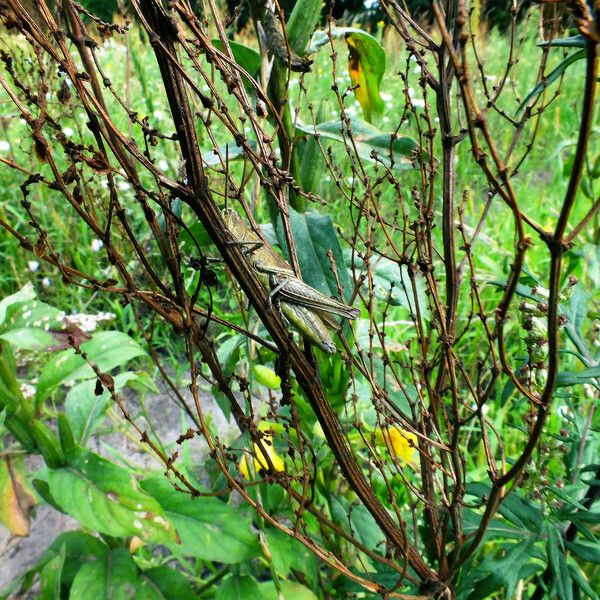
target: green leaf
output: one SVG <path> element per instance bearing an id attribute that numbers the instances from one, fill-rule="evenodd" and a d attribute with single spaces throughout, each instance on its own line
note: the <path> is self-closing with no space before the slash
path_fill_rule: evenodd
<path id="1" fill-rule="evenodd" d="M 558 386 L 569 386 L 587 383 L 591 383 L 600 378 L 600 366 L 592 367 L 576 372 L 562 372 L 558 374 L 557 383 Z"/>
<path id="2" fill-rule="evenodd" d="M 579 558 L 587 562 L 598 564 L 600 564 L 600 544 L 596 543 L 597 544 L 583 541 L 566 541 L 565 544 L 567 549 Z"/>
<path id="3" fill-rule="evenodd" d="M 186 600 L 199 597 L 194 592 L 192 587 L 183 574 L 176 570 L 166 566 L 158 566 L 146 570 L 142 573 L 141 578 L 147 580 L 150 585 L 161 594 L 160 598 L 167 600 Z"/>
<path id="4" fill-rule="evenodd" d="M 502 598 L 512 598 L 518 581 L 522 578 L 523 568 L 529 571 L 527 563 L 532 557 L 535 540 L 530 539 L 514 544 L 502 544 L 500 556 L 495 552 L 490 552 L 477 568 L 470 576 L 477 582 L 475 586 L 478 593 L 477 598 L 488 598 L 501 587 L 505 588 Z M 535 571 L 539 570 L 540 566 L 533 566 Z M 484 585 L 486 589 L 478 589 Z"/>
<path id="5" fill-rule="evenodd" d="M 318 600 L 318 598 L 311 590 L 299 583 L 284 580 L 280 582 L 281 591 L 285 600 Z M 272 581 L 268 581 L 257 584 L 264 600 L 279 600 L 280 597 L 274 584 Z"/>
<path id="6" fill-rule="evenodd" d="M 73 432 L 75 439 L 79 445 L 84 446 L 89 438 L 104 420 L 107 407 L 112 400 L 109 391 L 104 389 L 100 395 L 95 395 L 96 385 L 96 380 L 88 380 L 74 386 L 67 395 L 65 403 L 65 411 Z M 145 374 L 133 372 L 125 372 L 114 377 L 114 384 L 116 392 L 120 392 L 125 386 L 139 383 L 143 385 L 147 384 Z"/>
<path id="7" fill-rule="evenodd" d="M 146 542 L 165 543 L 177 541 L 177 532 L 167 518 L 158 502 L 139 489 L 137 482 L 129 471 L 93 453 L 77 447 L 66 455 L 67 466 L 60 469 L 51 469 L 48 474 L 49 490 L 54 500 L 62 510 L 76 519 L 88 529 L 116 537 L 136 535 Z"/>
<path id="8" fill-rule="evenodd" d="M 584 574 L 581 570 L 578 565 L 569 564 L 569 572 L 574 582 L 585 594 L 587 594 L 590 600 L 599 600 L 600 598 L 597 592 L 593 590 L 589 583 Z"/>
<path id="9" fill-rule="evenodd" d="M 87 354 L 88 360 L 95 364 L 102 372 L 107 372 L 126 363 L 137 356 L 145 356 L 145 352 L 135 341 L 125 334 L 117 331 L 110 331 L 96 333 L 91 340 L 81 345 L 81 350 Z M 36 404 L 46 399 L 53 389 L 63 384 L 97 377 L 92 368 L 80 355 L 75 354 L 74 349 L 68 349 L 54 356 L 42 369 L 36 391 Z"/>
<path id="10" fill-rule="evenodd" d="M 585 48 L 586 44 L 586 41 L 583 35 L 579 34 L 571 37 L 555 39 L 548 41 L 543 41 L 537 44 L 538 46 L 563 47 L 574 47 Z"/>
<path id="11" fill-rule="evenodd" d="M 413 168 L 413 163 L 411 159 L 418 145 L 413 138 L 406 136 L 399 137 L 394 133 L 384 133 L 368 123 L 357 118 L 350 120 L 350 131 L 346 123 L 339 120 L 328 121 L 315 125 L 308 125 L 298 122 L 296 126 L 299 131 L 315 137 L 321 137 L 347 144 L 351 132 L 353 144 L 346 149 L 354 154 L 355 147 L 359 158 L 372 163 L 378 163 L 395 170 L 401 171 Z"/>
<path id="12" fill-rule="evenodd" d="M 181 544 L 170 543 L 169 547 L 175 552 L 194 556 L 198 558 L 229 564 L 240 562 L 260 555 L 261 551 L 257 536 L 250 531 L 250 521 L 229 505 L 213 497 L 203 497 L 191 498 L 188 494 L 176 491 L 164 477 L 155 477 L 142 480 L 141 487 L 159 503 L 170 521 L 176 528 L 181 538 Z"/>
<path id="13" fill-rule="evenodd" d="M 297 0 L 294 5 L 293 9 L 286 26 L 287 40 L 291 49 L 298 55 L 303 56 L 320 17 L 322 5 L 322 0 Z"/>
<path id="14" fill-rule="evenodd" d="M 318 193 L 324 167 L 324 161 L 319 144 L 315 135 L 309 135 L 307 139 L 300 141 L 298 147 L 300 158 L 300 179 L 303 191 L 307 193 Z"/>
<path id="15" fill-rule="evenodd" d="M 385 546 L 385 537 L 374 519 L 363 505 L 350 505 L 346 499 L 341 497 L 332 497 L 331 501 L 332 513 L 336 521 L 346 528 L 349 522 L 352 535 L 354 535 L 369 549 L 375 551 L 381 551 Z"/>
<path id="16" fill-rule="evenodd" d="M 186 252 L 190 252 L 196 248 L 196 244 L 201 247 L 206 247 L 212 245 L 212 239 L 201 222 L 197 221 L 188 227 L 188 230 L 182 229 L 179 236 L 179 246 L 183 251 L 184 247 Z"/>
<path id="17" fill-rule="evenodd" d="M 348 272 L 345 265 L 341 248 L 330 216 L 311 212 L 307 213 L 299 213 L 289 208 L 290 224 L 303 279 L 307 284 L 327 295 L 339 298 L 337 282 L 332 270 L 328 251 L 332 251 L 337 270 L 337 274 L 344 293 L 344 300 L 349 301 L 352 289 Z M 289 260 L 287 246 L 282 221 L 279 215 L 276 226 L 276 232 L 280 245 Z"/>
<path id="18" fill-rule="evenodd" d="M 547 554 L 550 568 L 552 573 L 555 590 L 559 600 L 573 600 L 572 589 L 572 581 L 569 573 L 566 558 L 562 546 L 562 541 L 560 533 L 551 523 L 547 530 L 548 539 L 547 544 Z"/>
<path id="19" fill-rule="evenodd" d="M 103 559 L 108 553 L 108 547 L 99 539 L 89 534 L 79 531 L 69 531 L 59 535 L 45 551 L 40 560 L 41 566 L 49 563 L 64 547 L 65 551 L 65 561 L 62 570 L 61 578 L 62 584 L 68 587 L 71 585 L 77 572 L 83 564 L 94 561 Z"/>
<path id="20" fill-rule="evenodd" d="M 254 49 L 239 43 L 232 40 L 228 40 L 229 45 L 235 62 L 247 72 L 250 77 L 255 78 L 259 72 L 261 64 L 261 54 Z M 223 52 L 223 45 L 220 39 L 213 39 L 211 43 L 219 50 Z M 242 74 L 242 80 L 245 86 L 249 89 L 254 89 L 247 77 Z"/>
<path id="21" fill-rule="evenodd" d="M 8 309 L 15 304 L 26 302 L 32 300 L 37 296 L 31 282 L 28 282 L 21 290 L 11 295 L 4 298 L 0 303 L 0 327 L 2 327 L 6 318 Z"/>
<path id="22" fill-rule="evenodd" d="M 147 583 L 138 579 L 138 570 L 135 562 L 126 549 L 122 548 L 116 548 L 97 560 L 84 564 L 75 576 L 70 592 L 69 600 L 161 600 L 161 595 L 155 592 Z"/>
<path id="23" fill-rule="evenodd" d="M 518 107 L 517 112 L 518 113 L 528 104 L 530 100 L 542 93 L 545 89 L 560 77 L 570 65 L 585 58 L 586 54 L 586 50 L 580 50 L 568 56 L 560 62 L 558 66 L 549 73 L 544 80 L 537 84 L 527 95 Z"/>
<path id="24" fill-rule="evenodd" d="M 65 561 L 66 551 L 63 545 L 58 554 L 51 559 L 42 569 L 40 573 L 40 594 L 35 597 L 41 600 L 61 600 L 61 591 L 62 571 Z"/>
<path id="25" fill-rule="evenodd" d="M 262 600 L 263 597 L 259 587 L 254 578 L 247 575 L 237 576 L 238 575 L 225 577 L 219 588 L 214 600 Z"/>
<path id="26" fill-rule="evenodd" d="M 264 528 L 264 532 L 272 559 L 274 568 L 279 576 L 288 577 L 292 562 L 292 538 L 280 530 L 273 528 Z"/>
<path id="27" fill-rule="evenodd" d="M 386 67 L 386 55 L 384 49 L 376 38 L 360 29 L 352 28 L 333 28 L 330 33 L 335 38 L 344 37 L 349 50 L 349 74 L 353 86 L 358 86 L 354 91 L 355 95 L 361 106 L 365 119 L 371 123 L 373 114 L 381 114 L 386 106 L 380 96 L 380 86 Z M 317 49 L 329 41 L 329 31 L 318 31 L 313 35 L 309 52 Z"/>
<path id="28" fill-rule="evenodd" d="M 211 152 L 205 152 L 203 156 L 203 163 L 208 168 L 220 168 L 225 163 L 233 161 L 237 159 L 245 159 L 245 149 L 235 143 L 229 143 L 219 147 L 218 152 L 213 149 Z M 253 140 L 248 140 L 247 144 L 255 148 L 256 144 Z"/>

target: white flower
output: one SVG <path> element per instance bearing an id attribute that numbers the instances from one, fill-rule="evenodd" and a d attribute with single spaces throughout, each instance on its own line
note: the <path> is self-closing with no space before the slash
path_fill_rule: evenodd
<path id="1" fill-rule="evenodd" d="M 6 151 L 10 150 L 10 143 L 4 140 L 0 140 L 0 151 Z"/>
<path id="2" fill-rule="evenodd" d="M 112 313 L 101 312 L 97 314 L 86 314 L 82 313 L 70 315 L 67 317 L 68 321 L 76 325 L 86 332 L 92 332 L 96 330 L 98 323 L 105 321 L 110 321 L 115 319 L 116 315 Z"/>
<path id="3" fill-rule="evenodd" d="M 158 164 L 159 168 L 164 171 L 168 169 L 168 162 L 165 160 L 160 160 Z"/>
<path id="4" fill-rule="evenodd" d="M 28 261 L 28 265 L 29 271 L 33 273 L 37 271 L 39 267 L 39 262 L 37 261 Z"/>
<path id="5" fill-rule="evenodd" d="M 157 109 L 153 112 L 153 116 L 158 120 L 162 120 L 164 118 L 164 114 L 163 111 Z"/>
<path id="6" fill-rule="evenodd" d="M 74 135 L 74 130 L 70 127 L 65 127 L 63 130 L 63 132 L 66 137 L 70 137 Z"/>
<path id="7" fill-rule="evenodd" d="M 98 239 L 94 239 L 91 244 L 91 248 L 93 252 L 98 252 L 103 246 L 104 245 L 102 241 Z"/>
<path id="8" fill-rule="evenodd" d="M 413 73 L 416 74 L 421 74 L 421 67 L 417 65 L 413 70 Z"/>
<path id="9" fill-rule="evenodd" d="M 387 93 L 383 92 L 385 93 L 380 93 L 380 95 L 381 99 L 387 102 L 391 101 L 393 98 L 391 94 Z"/>
<path id="10" fill-rule="evenodd" d="M 389 122 L 389 118 L 386 116 L 384 116 L 382 120 L 383 120 L 383 123 L 387 124 Z"/>
<path id="11" fill-rule="evenodd" d="M 29 399 L 34 397 L 35 396 L 36 390 L 34 386 L 29 384 L 30 383 L 21 383 L 20 385 L 20 389 L 22 394 L 25 399 Z"/>
<path id="12" fill-rule="evenodd" d="M 411 101 L 412 105 L 416 108 L 425 108 L 425 101 L 424 99 L 420 99 L 414 98 L 416 99 L 411 99 Z"/>
<path id="13" fill-rule="evenodd" d="M 51 281 L 49 277 L 44 277 L 41 282 L 43 287 L 45 288 L 49 288 L 51 284 Z"/>
<path id="14" fill-rule="evenodd" d="M 119 181 L 118 186 L 119 190 L 124 191 L 125 191 L 129 190 L 131 186 L 130 185 L 128 182 L 124 181 Z"/>

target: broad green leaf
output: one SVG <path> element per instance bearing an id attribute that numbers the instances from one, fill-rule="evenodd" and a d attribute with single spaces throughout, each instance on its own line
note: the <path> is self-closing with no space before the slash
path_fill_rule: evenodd
<path id="1" fill-rule="evenodd" d="M 191 252 L 196 248 L 196 244 L 202 248 L 212 244 L 212 239 L 201 222 L 197 221 L 195 223 L 191 224 L 187 230 L 182 229 L 179 236 L 179 247 L 186 252 Z"/>
<path id="2" fill-rule="evenodd" d="M 6 297 L 0 301 L 0 327 L 2 327 L 6 318 L 7 312 L 12 305 L 33 300 L 37 296 L 31 282 L 28 282 L 21 290 L 11 295 Z"/>
<path id="3" fill-rule="evenodd" d="M 166 516 L 159 503 L 140 489 L 132 474 L 127 470 L 93 453 L 77 447 L 66 455 L 67 466 L 59 469 L 50 469 L 48 473 L 49 490 L 54 500 L 62 510 L 76 519 L 86 528 L 115 537 L 136 535 L 146 542 L 165 543 L 178 541 L 177 532 Z"/>
<path id="4" fill-rule="evenodd" d="M 268 549 L 271 555 L 274 567 L 277 573 L 283 577 L 287 577 L 290 571 L 292 560 L 292 538 L 288 535 L 278 529 L 269 527 L 263 530 L 268 544 Z"/>
<path id="5" fill-rule="evenodd" d="M 247 72 L 250 77 L 255 78 L 259 72 L 261 64 L 261 57 L 260 53 L 253 49 L 240 43 L 229 40 L 228 42 L 235 62 Z M 224 47 L 220 39 L 212 39 L 213 46 L 222 51 Z M 242 74 L 242 81 L 247 88 L 252 89 L 253 87 L 246 76 Z"/>
<path id="6" fill-rule="evenodd" d="M 157 566 L 144 571 L 140 576 L 147 584 L 160 594 L 160 598 L 166 600 L 191 600 L 198 597 L 194 592 L 190 584 L 182 573 L 174 569 L 167 566 Z"/>
<path id="7" fill-rule="evenodd" d="M 53 557 L 42 569 L 40 573 L 40 594 L 35 597 L 39 600 L 61 600 L 61 590 L 62 572 L 65 562 L 66 550 L 63 545 L 58 554 Z"/>
<path id="8" fill-rule="evenodd" d="M 21 349 L 30 350 L 40 350 L 48 347 L 54 345 L 54 338 L 50 332 L 40 329 L 14 329 L 1 334 L 0 338 Z"/>
<path id="9" fill-rule="evenodd" d="M 170 543 L 169 547 L 175 552 L 203 559 L 230 564 L 253 558 L 261 554 L 257 536 L 250 531 L 250 522 L 231 506 L 213 497 L 201 497 L 193 498 L 186 494 L 178 491 L 163 477 L 152 477 L 141 482 L 142 488 L 158 502 L 180 535 L 181 544 Z"/>
<path id="10" fill-rule="evenodd" d="M 300 179 L 303 191 L 307 193 L 318 193 L 323 173 L 324 165 L 324 161 L 317 138 L 313 135 L 309 135 L 306 139 L 300 140 L 298 144 L 298 150 L 300 158 Z"/>
<path id="11" fill-rule="evenodd" d="M 411 158 L 415 152 L 418 145 L 413 138 L 406 136 L 399 137 L 393 133 L 383 133 L 374 126 L 355 117 L 350 123 L 350 131 L 346 124 L 340 120 L 327 121 L 314 126 L 298 122 L 296 126 L 298 130 L 314 137 L 321 137 L 337 141 L 348 145 L 347 151 L 354 153 L 355 148 L 360 158 L 371 163 L 378 163 L 396 170 L 405 170 L 413 168 L 413 163 Z M 350 134 L 352 135 L 353 144 L 349 145 Z"/>
<path id="12" fill-rule="evenodd" d="M 428 319 L 429 315 L 425 279 L 419 271 L 414 274 L 414 287 L 406 265 L 400 265 L 383 257 L 372 262 L 371 269 L 373 274 L 374 292 L 376 296 L 394 306 L 401 306 L 408 309 L 410 313 L 416 315 L 417 303 L 422 318 Z M 362 260 L 355 256 L 355 263 L 359 268 L 362 264 Z"/>
<path id="13" fill-rule="evenodd" d="M 349 50 L 349 74 L 353 86 L 358 86 L 354 91 L 355 95 L 361 106 L 365 119 L 371 123 L 373 114 L 382 114 L 385 105 L 380 96 L 380 86 L 386 67 L 386 57 L 385 50 L 377 40 L 371 35 L 362 30 L 354 28 L 334 28 L 330 31 L 316 31 L 312 38 L 309 52 L 317 49 L 328 42 L 330 33 L 333 38 L 344 37 Z"/>
<path id="14" fill-rule="evenodd" d="M 294 5 L 292 12 L 286 25 L 287 40 L 292 50 L 299 55 L 303 56 L 320 17 L 322 5 L 322 0 L 297 0 Z"/>
<path id="15" fill-rule="evenodd" d="M 558 66 L 547 75 L 544 80 L 537 84 L 527 95 L 518 107 L 517 112 L 518 113 L 534 98 L 540 94 L 563 74 L 570 65 L 585 58 L 586 54 L 586 50 L 580 50 L 571 54 L 561 61 Z"/>
<path id="16" fill-rule="evenodd" d="M 211 152 L 204 153 L 203 158 L 203 162 L 207 168 L 221 168 L 223 164 L 232 161 L 245 158 L 245 148 L 234 143 L 229 143 L 218 148 L 218 152 L 213 149 Z M 252 140 L 248 140 L 247 142 L 251 147 L 255 147 L 256 143 Z"/>
<path id="17" fill-rule="evenodd" d="M 65 411 L 77 443 L 81 446 L 85 445 L 90 436 L 104 420 L 107 407 L 112 400 L 109 392 L 104 389 L 100 395 L 96 395 L 96 380 L 88 380 L 76 385 L 68 392 L 65 403 Z M 147 386 L 147 382 L 142 373 L 128 372 L 114 376 L 114 384 L 116 392 L 120 391 L 126 386 L 131 386 L 137 382 Z"/>
<path id="18" fill-rule="evenodd" d="M 341 525 L 346 528 L 350 522 L 351 529 L 351 533 L 357 537 L 366 547 L 373 551 L 382 551 L 385 547 L 385 537 L 381 530 L 373 518 L 364 506 L 360 505 L 350 505 L 346 499 L 333 497 L 331 500 L 332 512 L 335 519 Z"/>
<path id="19" fill-rule="evenodd" d="M 91 340 L 81 345 L 81 350 L 87 354 L 88 360 L 95 364 L 102 372 L 107 372 L 126 363 L 135 357 L 146 355 L 145 351 L 132 339 L 125 334 L 117 331 L 110 331 L 96 333 Z M 38 404 L 47 398 L 53 389 L 62 384 L 95 378 L 96 376 L 92 368 L 80 355 L 76 355 L 74 349 L 68 349 L 54 356 L 42 369 L 36 391 L 36 400 Z"/>
<path id="20" fill-rule="evenodd" d="M 97 560 L 84 564 L 75 576 L 70 592 L 69 600 L 160 600 L 166 598 L 144 580 L 139 578 L 137 565 L 127 550 L 123 548 L 116 548 Z"/>
<path id="21" fill-rule="evenodd" d="M 336 278 L 331 269 L 331 261 L 328 255 L 329 250 L 333 253 L 337 271 L 337 275 L 344 292 L 344 300 L 349 301 L 352 289 L 349 275 L 345 265 L 341 247 L 330 216 L 312 212 L 304 213 L 299 213 L 289 208 L 290 224 L 303 279 L 307 284 L 328 296 L 339 298 L 339 293 Z M 277 217 L 276 232 L 280 246 L 288 258 L 286 240 L 281 217 Z"/>
<path id="22" fill-rule="evenodd" d="M 80 531 L 69 531 L 59 535 L 45 551 L 40 560 L 40 565 L 45 565 L 55 557 L 64 547 L 65 551 L 65 561 L 62 569 L 61 580 L 63 585 L 67 586 L 71 585 L 76 574 L 80 568 L 85 563 L 103 559 L 109 551 L 108 546 L 99 539 L 87 533 Z"/>
<path id="23" fill-rule="evenodd" d="M 280 583 L 282 593 L 285 600 L 318 600 L 318 597 L 308 588 L 299 583 L 283 580 Z M 264 600 L 280 600 L 280 597 L 276 588 L 272 581 L 268 581 L 257 584 Z"/>
<path id="24" fill-rule="evenodd" d="M 262 600 L 263 596 L 255 579 L 247 575 L 227 576 L 220 585 L 215 598 L 217 600 Z"/>

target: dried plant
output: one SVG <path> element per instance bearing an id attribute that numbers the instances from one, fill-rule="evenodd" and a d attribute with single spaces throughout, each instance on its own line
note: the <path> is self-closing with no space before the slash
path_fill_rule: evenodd
<path id="1" fill-rule="evenodd" d="M 214 0 L 206 0 L 197 14 L 186 1 L 133 0 L 128 8 L 153 50 L 163 87 L 146 93 L 167 96 L 174 132 L 155 120 L 133 90 L 113 85 L 103 60 L 103 39 L 129 40 L 132 25 L 102 23 L 74 0 L 63 0 L 54 9 L 41 0 L 34 15 L 18 0 L 0 2 L 2 23 L 30 45 L 27 54 L 2 50 L 0 84 L 29 128 L 32 159 L 26 163 L 0 157 L 4 166 L 22 173 L 21 221 L 2 218 L 1 225 L 26 249 L 56 268 L 65 283 L 116 297 L 132 307 L 140 324 L 151 315 L 185 341 L 194 406 L 170 384 L 195 427 L 178 441 L 183 445 L 202 435 L 227 484 L 219 494 L 235 490 L 265 521 L 301 542 L 332 568 L 384 598 L 401 597 L 410 589 L 424 597 L 453 597 L 458 576 L 476 553 L 504 501 L 521 484 L 545 430 L 556 389 L 568 321 L 561 306 L 575 286 L 563 259 L 582 235 L 590 235 L 600 199 L 584 207 L 576 203 L 591 133 L 597 80 L 598 16 L 583 0 L 567 3 L 578 27 L 586 70 L 572 171 L 562 198 L 551 198 L 558 211 L 554 222 L 536 223 L 530 203 L 521 181 L 532 153 L 541 151 L 540 125 L 563 86 L 550 87 L 548 61 L 563 21 L 545 10 L 536 93 L 522 99 L 512 83 L 521 55 L 532 47 L 517 19 L 535 20 L 538 12 L 523 13 L 515 1 L 504 71 L 497 79 L 488 76 L 472 8 L 463 0 L 434 1 L 432 26 L 421 25 L 401 1 L 380 2 L 389 23 L 385 40 L 405 58 L 398 76 L 405 99 L 382 146 L 375 148 L 348 109 L 348 100 L 361 92 L 360 84 L 340 84 L 340 34 L 328 19 L 320 43 L 330 55 L 328 78 L 339 119 L 334 139 L 328 138 L 308 83 L 313 68 L 302 43 L 289 38 L 282 10 L 255 0 L 249 1 L 263 60 L 256 74 L 246 71 L 227 32 L 231 25 Z M 222 207 L 234 208 L 264 240 L 254 215 L 267 213 L 295 274 L 310 282 L 310 268 L 317 269 L 333 294 L 362 311 L 359 327 L 338 324 L 338 352 L 329 357 L 292 332 L 240 239 L 235 239 L 223 218 Z M 277 426 L 278 445 L 288 449 L 284 468 L 272 449 L 274 430 L 266 430 L 254 410 L 248 365 L 243 361 L 233 371 L 219 359 L 215 338 L 227 330 L 246 338 L 248 361 L 274 357 L 282 394 L 273 395 L 266 421 Z M 307 430 L 314 417 L 334 458 L 324 476 L 354 495 L 349 511 L 366 509 L 383 534 L 384 543 L 373 548 L 348 523 L 341 524 L 316 488 L 322 473 L 321 451 Z M 101 242 L 105 260 L 86 272 L 71 259 L 71 245 L 45 217 L 48 202 L 84 225 Z M 325 212 L 335 201 L 341 246 L 320 247 L 319 265 L 311 264 L 297 232 L 307 210 Z M 208 426 L 199 385 L 204 381 L 220 390 L 249 446 L 231 448 Z M 173 484 L 193 496 L 202 494 L 127 412 L 107 373 L 97 377 L 164 465 Z M 478 256 L 485 255 L 491 238 L 507 251 L 508 277 L 494 288 L 480 279 Z M 288 496 L 290 518 L 272 514 L 255 491 L 259 483 L 282 487 Z M 527 256 L 534 254 L 544 269 L 529 301 L 519 297 Z M 467 146 L 482 178 L 473 183 L 457 179 L 457 148 Z M 521 420 L 513 424 L 490 417 L 490 405 L 508 388 L 506 402 Z M 467 477 L 470 454 L 483 447 L 487 472 L 477 483 Z M 325 541 L 330 533 L 345 541 L 339 546 L 316 542 L 307 529 L 307 519 L 318 522 Z M 156 147 L 178 157 L 179 174 L 158 165 Z M 338 198 L 322 197 L 314 180 L 324 176 L 336 182 Z M 299 144 L 313 144 L 319 172 L 302 163 Z M 75 114 L 86 115 L 75 136 L 66 135 L 64 123 Z M 519 443 L 505 447 L 503 428 L 520 426 Z M 214 256 L 221 258 L 232 278 L 218 284 Z M 405 307 L 406 322 L 389 321 L 393 305 Z M 359 75 L 364 66 L 350 43 L 350 65 Z M 416 144 L 399 134 L 407 122 L 414 129 Z M 402 456 L 401 445 L 418 456 L 411 467 Z M 349 567 L 348 552 L 358 564 L 379 566 L 360 570 Z M 211 243 L 198 239 L 197 222 L 206 230 Z M 238 304 L 224 311 L 223 293 Z M 528 359 L 515 352 L 522 336 Z M 154 330 L 144 330 L 151 349 Z M 182 235 L 195 244 L 181 248 Z"/>

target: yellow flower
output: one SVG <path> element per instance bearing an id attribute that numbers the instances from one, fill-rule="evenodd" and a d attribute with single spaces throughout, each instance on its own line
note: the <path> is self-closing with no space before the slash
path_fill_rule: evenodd
<path id="1" fill-rule="evenodd" d="M 267 459 L 270 459 L 273 469 L 278 472 L 282 472 L 286 469 L 283 459 L 274 451 L 272 435 L 266 434 L 261 438 L 261 443 L 266 452 L 267 457 L 265 457 L 258 444 L 254 443 L 254 472 L 269 471 L 269 463 Z M 243 455 L 238 466 L 240 472 L 246 480 L 251 480 L 248 463 L 246 459 L 246 455 Z"/>
<path id="2" fill-rule="evenodd" d="M 397 427 L 390 427 L 383 429 L 376 430 L 376 440 L 379 445 L 385 444 L 388 450 L 400 461 L 404 463 L 410 462 L 413 457 L 417 440 L 416 435 Z"/>

